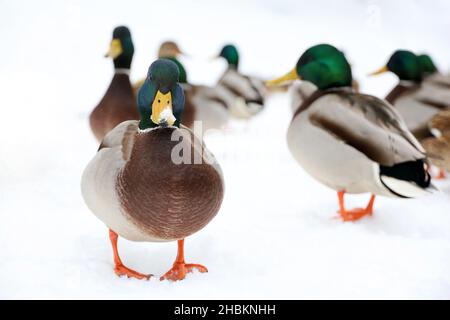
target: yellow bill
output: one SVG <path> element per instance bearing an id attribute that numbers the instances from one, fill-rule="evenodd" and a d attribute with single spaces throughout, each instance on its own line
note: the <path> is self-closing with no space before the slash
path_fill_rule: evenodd
<path id="1" fill-rule="evenodd" d="M 389 70 L 387 66 L 385 66 L 381 68 L 376 71 L 369 74 L 369 76 L 373 76 L 378 75 L 385 73 L 390 71 Z"/>
<path id="2" fill-rule="evenodd" d="M 105 55 L 105 57 L 109 57 L 113 59 L 115 59 L 122 54 L 123 50 L 121 42 L 119 39 L 113 39 L 110 44 L 110 47 L 108 51 Z"/>
<path id="3" fill-rule="evenodd" d="M 301 78 L 297 73 L 296 69 L 294 68 L 288 73 L 284 75 L 283 76 L 273 80 L 266 81 L 266 85 L 273 86 L 277 85 L 290 81 L 296 80 Z"/>
<path id="4" fill-rule="evenodd" d="M 172 107 L 172 99 L 171 92 L 164 94 L 158 90 L 155 96 L 152 106 L 152 111 L 151 120 L 156 124 L 160 124 L 167 123 L 170 127 L 175 123 L 176 119 L 173 114 Z"/>

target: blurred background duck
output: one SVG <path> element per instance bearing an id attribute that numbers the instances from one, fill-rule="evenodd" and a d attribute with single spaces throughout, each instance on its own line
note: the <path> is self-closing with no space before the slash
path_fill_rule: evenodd
<path id="1" fill-rule="evenodd" d="M 386 100 L 394 105 L 405 121 L 408 128 L 419 140 L 432 136 L 428 125 L 431 118 L 441 111 L 450 108 L 450 90 L 440 85 L 436 85 L 430 81 L 424 81 L 429 74 L 423 72 L 421 63 L 418 57 L 410 51 L 404 50 L 397 50 L 390 58 L 386 66 L 385 66 L 370 75 L 378 75 L 387 72 L 393 72 L 400 80 L 397 86 L 387 95 Z"/>
<path id="2" fill-rule="evenodd" d="M 217 86 L 227 98 L 229 111 L 233 117 L 241 119 L 248 119 L 257 114 L 263 109 L 264 103 L 264 98 L 266 94 L 266 90 L 264 82 L 259 79 L 245 75 L 239 72 L 239 54 L 237 48 L 231 44 L 227 44 L 222 49 L 217 57 L 225 59 L 227 63 L 227 67 L 224 73 L 220 78 L 217 84 Z"/>
<path id="3" fill-rule="evenodd" d="M 434 137 L 430 137 L 423 140 L 422 143 L 428 154 L 431 155 L 430 160 L 432 164 L 439 168 L 439 172 L 435 179 L 445 179 L 450 166 L 450 110 L 443 110 L 432 118 L 428 125 L 429 128 Z M 434 86 L 438 86 L 450 90 L 450 77 L 440 73 L 433 60 L 428 54 L 421 54 L 418 57 L 422 70 L 424 78 L 424 83 Z"/>
<path id="4" fill-rule="evenodd" d="M 196 269 L 201 272 L 208 272 L 204 266 L 184 263 L 184 239 L 206 226 L 216 215 L 221 205 L 224 191 L 224 183 L 221 170 L 214 158 L 202 143 L 195 142 L 195 135 L 185 127 L 179 128 L 184 105 L 184 93 L 178 82 L 179 72 L 175 63 L 165 59 L 155 61 L 150 67 L 147 77 L 139 92 L 138 101 L 140 121 L 132 120 L 123 122 L 107 134 L 100 146 L 99 151 L 85 169 L 82 179 L 82 193 L 87 206 L 108 227 L 114 256 L 114 270 L 117 275 L 143 279 L 149 279 L 150 275 L 139 273 L 125 266 L 119 256 L 117 245 L 119 236 L 132 241 L 160 242 L 165 241 L 178 241 L 178 254 L 172 268 L 160 279 L 182 280 L 188 272 Z M 173 150 L 179 150 L 180 159 L 173 159 Z M 174 141 L 173 137 L 182 137 L 181 141 Z"/>
<path id="5" fill-rule="evenodd" d="M 427 54 L 422 54 L 418 56 L 419 62 L 421 66 L 424 78 L 424 83 L 429 83 L 433 85 L 439 85 L 444 87 L 450 90 L 450 76 L 444 75 L 439 71 L 434 62 L 432 58 Z"/>
<path id="6" fill-rule="evenodd" d="M 375 195 L 403 198 L 411 198 L 427 194 L 433 190 L 430 176 L 425 168 L 425 151 L 408 129 L 400 116 L 388 103 L 373 96 L 357 93 L 352 88 L 352 75 L 351 68 L 343 53 L 327 43 L 309 48 L 300 58 L 295 68 L 286 75 L 267 83 L 273 85 L 300 79 L 311 82 L 319 89 L 299 105 L 293 116 L 287 135 L 289 149 L 296 160 L 308 173 L 320 182 L 337 191 L 339 203 L 339 214 L 344 221 L 353 221 L 372 214 Z M 349 210 L 344 207 L 344 193 L 358 194 L 371 192 L 372 196 L 366 208 Z"/>
<path id="7" fill-rule="evenodd" d="M 430 162 L 434 165 L 439 168 L 439 173 L 436 178 L 439 179 L 445 179 L 448 171 L 450 171 L 450 109 L 445 111 L 442 111 L 435 115 L 429 123 L 429 127 L 434 136 L 424 139 L 422 143 L 425 149 L 430 156 Z"/>
<path id="8" fill-rule="evenodd" d="M 105 56 L 113 59 L 114 69 L 114 75 L 108 88 L 105 94 L 99 103 L 92 112 L 89 119 L 91 128 L 96 138 L 101 141 L 107 133 L 120 123 L 127 120 L 134 120 L 139 119 L 135 96 L 130 81 L 129 74 L 134 52 L 134 47 L 130 32 L 128 28 L 124 26 L 119 26 L 114 29 L 112 39 L 109 50 Z"/>

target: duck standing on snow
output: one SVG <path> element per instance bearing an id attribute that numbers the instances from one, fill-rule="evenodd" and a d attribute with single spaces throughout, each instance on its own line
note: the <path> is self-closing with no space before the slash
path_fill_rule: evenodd
<path id="1" fill-rule="evenodd" d="M 120 26 L 114 29 L 109 51 L 105 56 L 113 59 L 115 73 L 109 87 L 100 102 L 92 112 L 89 119 L 91 128 L 96 138 L 100 141 L 104 138 L 106 134 L 120 123 L 127 120 L 134 120 L 139 119 L 135 96 L 131 85 L 129 76 L 130 68 L 134 52 L 134 47 L 129 29 L 124 26 Z"/>
<path id="2" fill-rule="evenodd" d="M 180 121 L 184 106 L 184 94 L 178 83 L 179 72 L 176 64 L 168 60 L 162 59 L 156 61 L 150 66 L 146 80 L 139 92 L 138 101 L 140 121 L 124 121 L 107 134 L 101 144 L 98 153 L 85 169 L 82 179 L 82 193 L 88 207 L 108 227 L 114 255 L 115 273 L 120 276 L 124 275 L 140 279 L 147 279 L 151 276 L 139 273 L 126 267 L 120 259 L 117 246 L 118 236 L 134 241 L 160 242 L 178 240 L 178 255 L 172 268 L 160 279 L 180 280 L 184 278 L 186 273 L 196 269 L 202 272 L 207 272 L 206 268 L 200 265 L 184 263 L 184 239 L 206 226 L 218 212 L 223 198 L 224 184 L 221 169 L 207 149 L 197 141 L 193 133 L 185 127 L 180 129 Z M 182 151 L 183 163 L 172 157 L 179 154 L 175 150 Z M 173 137 L 182 137 L 181 142 L 176 141 Z"/>
<path id="3" fill-rule="evenodd" d="M 183 114 L 183 124 L 193 129 L 194 121 L 201 121 L 203 130 L 207 130 L 212 128 L 216 129 L 220 129 L 229 121 L 228 106 L 228 102 L 226 94 L 216 87 L 212 87 L 201 85 L 194 85 L 189 83 L 186 70 L 177 57 L 184 54 L 175 42 L 171 41 L 165 41 L 160 47 L 158 53 L 158 57 L 168 59 L 176 63 L 180 71 L 180 77 L 179 81 L 183 89 L 186 99 L 185 110 Z"/>
<path id="4" fill-rule="evenodd" d="M 387 95 L 386 100 L 395 106 L 396 110 L 401 114 L 409 130 L 420 140 L 427 138 L 432 136 L 428 124 L 432 117 L 441 111 L 450 108 L 450 90 L 442 86 L 436 85 L 429 81 L 424 81 L 424 75 L 419 58 L 412 52 L 405 50 L 397 50 L 390 58 L 386 66 L 371 74 L 378 75 L 389 71 L 397 75 L 400 80 L 399 84 Z"/>
<path id="5" fill-rule="evenodd" d="M 234 45 L 228 44 L 223 47 L 218 57 L 224 58 L 227 62 L 228 66 L 226 70 L 218 82 L 217 86 L 228 96 L 227 101 L 229 101 L 229 109 L 232 116 L 242 119 L 247 119 L 255 115 L 261 111 L 264 105 L 265 86 L 262 80 L 244 75 L 238 71 L 239 61 L 239 54 L 237 49 Z"/>
<path id="6" fill-rule="evenodd" d="M 299 106 L 294 114 L 288 132 L 288 146 L 293 156 L 304 169 L 317 180 L 338 192 L 340 217 L 345 221 L 352 221 L 372 214 L 375 195 L 379 195 L 402 198 L 410 198 L 429 193 L 433 189 L 430 177 L 425 168 L 425 152 L 422 147 L 409 131 L 400 116 L 388 103 L 373 96 L 357 93 L 352 88 L 352 75 L 351 68 L 342 52 L 330 45 L 322 44 L 310 48 L 300 57 L 295 68 L 289 74 L 268 83 L 273 85 L 297 79 L 301 79 L 312 83 L 319 89 Z M 361 209 L 347 210 L 344 205 L 344 193 L 356 194 L 372 192 L 368 207 Z"/>

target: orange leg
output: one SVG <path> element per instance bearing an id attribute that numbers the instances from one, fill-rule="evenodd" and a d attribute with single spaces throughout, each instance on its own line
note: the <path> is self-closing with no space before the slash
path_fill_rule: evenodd
<path id="1" fill-rule="evenodd" d="M 113 250 L 115 267 L 114 270 L 116 274 L 120 277 L 121 276 L 126 276 L 129 278 L 144 279 L 148 280 L 152 275 L 147 275 L 139 273 L 135 271 L 124 266 L 120 258 L 118 251 L 117 242 L 118 244 L 118 237 L 117 233 L 116 233 L 110 229 L 109 231 L 109 235 L 111 242 Z"/>
<path id="2" fill-rule="evenodd" d="M 195 269 L 202 273 L 208 272 L 207 268 L 201 265 L 197 264 L 186 264 L 184 257 L 184 239 L 182 240 L 178 240 L 178 251 L 177 256 L 172 268 L 163 276 L 159 280 L 169 280 L 176 281 L 185 279 L 186 274 L 191 272 Z"/>
<path id="3" fill-rule="evenodd" d="M 350 210 L 346 210 L 344 204 L 344 198 L 345 192 L 343 191 L 339 191 L 338 193 L 339 205 L 339 213 L 341 217 L 344 222 L 352 221 L 356 221 L 367 215 L 372 215 L 373 213 L 373 206 L 375 199 L 375 195 L 372 195 L 368 204 L 366 208 L 358 208 Z"/>
<path id="4" fill-rule="evenodd" d="M 438 174 L 435 178 L 437 180 L 441 180 L 446 179 L 446 171 L 442 169 L 439 169 L 439 173 Z"/>

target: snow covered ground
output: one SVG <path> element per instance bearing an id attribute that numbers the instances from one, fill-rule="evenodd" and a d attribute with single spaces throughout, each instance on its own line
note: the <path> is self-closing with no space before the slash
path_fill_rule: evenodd
<path id="1" fill-rule="evenodd" d="M 155 278 L 147 282 L 117 278 L 112 271 L 112 256 L 106 227 L 87 210 L 81 197 L 79 183 L 82 171 L 98 147 L 88 127 L 87 116 L 102 96 L 112 76 L 112 63 L 102 57 L 109 43 L 113 27 L 124 23 L 131 28 L 136 48 L 131 78 L 138 79 L 144 75 L 162 39 L 175 39 L 192 57 L 183 59 L 192 82 L 213 84 L 223 69 L 224 63 L 206 61 L 227 41 L 235 42 L 241 50 L 242 71 L 267 77 L 280 75 L 289 70 L 307 47 L 320 42 L 330 42 L 343 49 L 349 57 L 364 92 L 384 96 L 396 82 L 395 77 L 387 75 L 372 79 L 364 76 L 384 64 L 390 53 L 398 47 L 430 52 L 444 71 L 450 68 L 448 39 L 450 4 L 446 1 L 315 1 L 187 1 L 26 1 L 0 0 L 0 149 L 0 298 L 110 298 L 139 299 L 284 298 L 288 299 L 319 298 L 405 298 L 450 299 L 450 181 L 440 183 L 442 194 L 415 200 L 376 199 L 375 216 L 356 223 L 345 224 L 336 219 L 337 200 L 335 194 L 312 179 L 297 166 L 287 150 L 285 136 L 290 117 L 288 96 L 280 94 L 271 97 L 264 112 L 248 123 L 232 122 L 225 133 L 208 137 L 208 145 L 216 154 L 225 172 L 226 194 L 222 209 L 214 222 L 186 241 L 186 260 L 207 265 L 209 274 L 192 274 L 179 283 L 161 282 Z M 133 243 L 120 239 L 120 251 L 126 264 L 139 271 L 160 275 L 169 269 L 176 254 L 176 244 Z M 348 196 L 348 206 L 365 205 L 369 195 Z"/>

